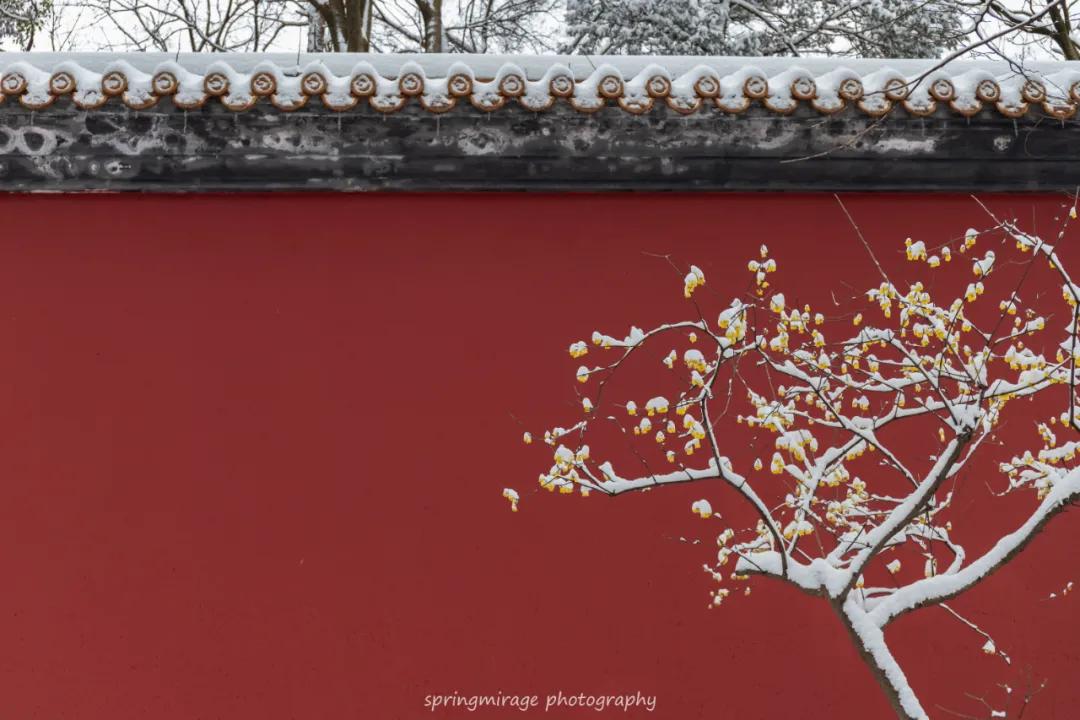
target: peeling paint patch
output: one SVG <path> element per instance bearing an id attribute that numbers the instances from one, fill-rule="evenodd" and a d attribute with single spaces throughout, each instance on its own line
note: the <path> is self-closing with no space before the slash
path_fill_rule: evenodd
<path id="1" fill-rule="evenodd" d="M 910 154 L 927 154 L 936 152 L 938 148 L 938 138 L 930 137 L 915 138 L 899 136 L 886 136 L 875 141 L 876 149 L 886 152 L 900 152 Z"/>

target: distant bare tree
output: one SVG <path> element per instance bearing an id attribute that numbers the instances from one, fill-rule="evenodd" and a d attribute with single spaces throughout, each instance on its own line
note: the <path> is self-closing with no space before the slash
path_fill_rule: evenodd
<path id="1" fill-rule="evenodd" d="M 404 51 L 488 53 L 493 52 L 524 52 L 550 49 L 552 42 L 544 19 L 554 17 L 559 7 L 559 0 L 459 0 L 445 4 L 440 0 L 384 0 L 378 4 L 378 18 L 386 33 L 383 41 L 388 49 Z"/>
<path id="2" fill-rule="evenodd" d="M 493 51 L 525 51 L 546 49 L 550 44 L 543 19 L 554 16 L 560 0 L 307 0 L 317 15 L 319 27 L 309 41 L 309 50 L 421 52 L 459 52 L 482 53 Z"/>
<path id="3" fill-rule="evenodd" d="M 151 50 L 167 52 L 180 50 L 199 52 L 262 51 L 272 48 L 285 27 L 307 25 L 308 21 L 302 14 L 298 5 L 280 0 L 121 0 L 78 0 L 71 7 L 85 13 L 85 21 L 101 25 L 115 41 L 106 44 L 121 49 L 144 51 Z"/>
<path id="4" fill-rule="evenodd" d="M 0 42 L 4 47 L 30 49 L 43 30 L 51 49 L 81 49 L 223 51 L 307 50 L 313 52 L 519 53 L 558 50 L 571 54 L 836 55 L 859 57 L 960 57 L 986 55 L 1003 58 L 1018 66 L 1032 58 L 1080 59 L 1080 0 L 0 0 Z"/>
<path id="5" fill-rule="evenodd" d="M 972 33 L 980 38 L 997 28 L 1011 28 L 1016 30 L 1005 38 L 1006 46 L 994 45 L 993 50 L 999 55 L 1006 52 L 1014 57 L 1018 54 L 1017 49 L 1036 47 L 1044 53 L 1066 60 L 1080 60 L 1080 35 L 1077 31 L 1077 26 L 1080 21 L 1080 2 L 1076 0 L 959 0 L 953 4 L 959 5 L 970 20 Z M 1031 21 L 1032 16 L 1038 16 L 1037 20 Z"/>

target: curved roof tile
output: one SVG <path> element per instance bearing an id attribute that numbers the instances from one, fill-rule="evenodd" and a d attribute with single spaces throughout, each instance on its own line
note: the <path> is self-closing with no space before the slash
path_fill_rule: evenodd
<path id="1" fill-rule="evenodd" d="M 873 118 L 899 108 L 914 116 L 928 116 L 942 109 L 967 118 L 987 109 L 1008 117 L 1022 117 L 1034 108 L 1057 119 L 1072 119 L 1080 105 L 1080 70 L 1070 63 L 1043 63 L 1018 74 L 1014 67 L 997 63 L 957 62 L 936 70 L 933 60 L 854 60 L 846 59 L 611 57 L 316 55 L 301 61 L 285 55 L 192 55 L 174 58 L 158 54 L 4 54 L 0 55 L 0 100 L 16 101 L 33 110 L 43 110 L 65 96 L 80 109 L 99 109 L 113 98 L 136 111 L 151 108 L 167 98 L 178 108 L 195 109 L 215 101 L 231 111 L 244 111 L 263 101 L 286 113 L 316 103 L 334 111 L 348 111 L 364 104 L 381 113 L 394 113 L 415 102 L 430 113 L 443 113 L 463 104 L 491 113 L 513 103 L 533 111 L 545 111 L 562 102 L 585 114 L 613 106 L 633 114 L 645 114 L 660 104 L 684 115 L 711 108 L 736 115 L 756 105 L 783 116 L 806 106 L 826 116 L 850 107 Z"/>

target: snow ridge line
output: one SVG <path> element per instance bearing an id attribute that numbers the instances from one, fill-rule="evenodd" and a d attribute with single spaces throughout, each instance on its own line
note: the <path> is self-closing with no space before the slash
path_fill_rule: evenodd
<path id="1" fill-rule="evenodd" d="M 43 62 L 26 55 L 0 60 L 0 102 L 9 97 L 30 110 L 44 110 L 66 95 L 79 110 L 102 108 L 114 97 L 133 110 L 149 109 L 168 96 L 176 108 L 194 110 L 215 99 L 231 111 L 247 111 L 263 99 L 285 113 L 305 107 L 313 97 L 332 111 L 345 112 L 365 103 L 380 113 L 400 112 L 413 98 L 428 113 L 445 113 L 462 103 L 490 113 L 515 102 L 529 111 L 546 111 L 563 101 L 584 114 L 615 106 L 636 116 L 650 112 L 658 103 L 686 116 L 707 108 L 738 115 L 756 105 L 785 116 L 805 105 L 827 116 L 851 107 L 870 117 L 880 117 L 899 107 L 914 117 L 934 115 L 939 108 L 969 118 L 987 109 L 1013 119 L 1026 115 L 1033 106 L 1059 121 L 1073 118 L 1080 107 L 1080 71 L 1062 62 L 1020 77 L 1007 68 L 970 63 L 925 74 L 912 70 L 910 61 L 899 61 L 907 75 L 887 66 L 874 66 L 861 74 L 838 61 L 805 63 L 786 67 L 767 62 L 771 75 L 755 63 L 703 62 L 675 74 L 658 58 L 636 71 L 621 69 L 618 63 L 602 63 L 585 77 L 558 60 L 537 65 L 535 57 L 510 58 L 492 74 L 492 61 L 465 56 L 426 73 L 422 63 L 404 57 L 396 72 L 384 75 L 368 60 L 357 61 L 347 73 L 335 73 L 321 59 L 295 66 L 224 55 L 210 63 L 164 60 L 152 65 L 133 55 L 117 54 L 89 70 L 81 56 L 46 55 Z"/>

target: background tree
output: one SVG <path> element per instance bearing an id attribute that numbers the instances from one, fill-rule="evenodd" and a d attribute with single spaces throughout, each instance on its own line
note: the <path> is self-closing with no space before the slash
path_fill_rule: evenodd
<path id="1" fill-rule="evenodd" d="M 618 336 L 594 332 L 591 345 L 614 358 L 576 369 L 582 420 L 546 431 L 542 437 L 554 450 L 554 464 L 539 477 L 540 488 L 559 493 L 617 495 L 684 483 L 707 483 L 713 496 L 725 491 L 724 519 L 704 496 L 689 509 L 716 526 L 717 558 L 703 569 L 718 583 L 710 603 L 718 607 L 733 593 L 749 595 L 751 575 L 787 583 L 831 606 L 900 719 L 929 717 L 886 642 L 885 629 L 896 619 L 921 608 L 940 608 L 971 631 L 976 649 L 1010 660 L 991 635 L 948 604 L 1018 556 L 1047 523 L 1080 495 L 1078 379 L 1080 292 L 1051 244 L 991 215 L 993 226 L 935 246 L 907 239 L 903 253 L 923 270 L 916 279 L 900 283 L 901 268 L 886 268 L 862 241 L 880 275 L 865 293 L 844 306 L 831 291 L 830 315 L 791 302 L 771 286 L 779 267 L 766 246 L 749 262 L 750 288 L 708 320 L 700 298 L 706 275 L 692 265 L 683 280 L 683 294 L 692 306 L 692 318 Z M 969 554 L 961 537 L 985 531 L 977 522 L 963 523 L 973 502 L 1009 502 L 1024 519 L 1014 530 L 997 531 L 987 550 Z M 1030 420 L 1039 445 L 1026 451 L 997 437 L 1007 417 L 1015 424 Z M 982 480 L 960 482 L 965 474 L 1002 473 L 993 495 Z M 599 437 L 605 454 L 632 464 L 634 471 L 626 474 L 588 445 Z M 575 360 L 595 351 L 582 339 L 568 348 Z M 509 487 L 503 492 L 517 511 L 521 496 Z M 1048 288 L 1062 288 L 1056 304 L 1043 293 Z M 1074 219 L 1075 205 L 1063 209 Z"/>
<path id="2" fill-rule="evenodd" d="M 308 0 L 316 10 L 326 32 L 308 49 L 397 52 L 467 52 L 472 53 L 541 51 L 549 47 L 549 28 L 545 24 L 556 8 L 558 0 L 348 0 Z"/>
<path id="3" fill-rule="evenodd" d="M 155 0 L 149 3 L 142 0 L 80 0 L 73 8 L 82 11 L 77 22 L 90 23 L 106 30 L 107 36 L 113 38 L 112 45 L 129 50 L 171 52 L 180 50 L 198 52 L 263 51 L 273 48 L 285 28 L 306 26 L 308 20 L 297 12 L 298 6 L 279 0 Z"/>
<path id="4" fill-rule="evenodd" d="M 324 51 L 517 53 L 558 51 L 590 54 L 801 55 L 838 55 L 864 57 L 940 57 L 944 54 L 1001 56 L 1015 63 L 1040 58 L 1078 59 L 1075 32 L 1080 0 L 210 0 L 209 4 L 182 0 L 3 0 L 0 4 L 0 32 L 6 33 L 6 47 L 32 47 L 35 33 L 45 28 L 50 49 L 146 49 L 200 51 Z"/>
<path id="5" fill-rule="evenodd" d="M 375 0 L 307 0 L 310 4 L 309 9 L 313 32 L 309 33 L 308 51 L 367 52 L 371 50 L 372 21 L 374 14 Z"/>
<path id="6" fill-rule="evenodd" d="M 54 12 L 38 12 L 49 33 L 51 50 L 97 49 L 178 52 L 296 51 L 302 48 L 310 52 L 540 52 L 551 49 L 552 18 L 560 0 L 206 0 L 61 0 Z"/>
<path id="7" fill-rule="evenodd" d="M 14 43 L 19 49 L 30 50 L 34 48 L 37 32 L 41 29 L 52 10 L 51 0 L 0 0 L 0 40 L 4 40 Z"/>
<path id="8" fill-rule="evenodd" d="M 604 54 L 788 55 L 808 54 L 895 57 L 931 57 L 961 44 L 963 8 L 956 3 L 927 0 L 691 0 L 568 0 L 566 17 L 567 35 L 564 51 Z"/>
<path id="9" fill-rule="evenodd" d="M 967 17 L 971 33 L 977 38 L 984 38 L 996 28 L 1011 28 L 1016 31 L 1008 35 L 1002 43 L 990 44 L 989 52 L 999 55 L 1007 55 L 1014 59 L 1033 51 L 1038 55 L 1047 55 L 1066 60 L 1080 60 L 1080 39 L 1075 30 L 1078 19 L 1078 0 L 959 0 L 956 4 L 960 6 Z M 1035 21 L 1031 21 L 1032 16 L 1039 16 Z"/>
<path id="10" fill-rule="evenodd" d="M 463 52 L 473 53 L 542 51 L 551 49 L 559 0 L 458 0 L 452 3 L 441 0 L 384 0 L 376 6 L 381 43 L 388 51 Z"/>

